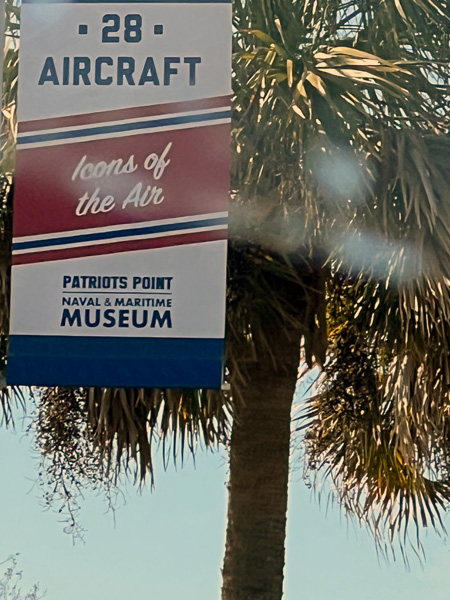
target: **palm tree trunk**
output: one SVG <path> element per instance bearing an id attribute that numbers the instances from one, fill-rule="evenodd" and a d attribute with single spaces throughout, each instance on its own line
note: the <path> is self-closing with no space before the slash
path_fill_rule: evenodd
<path id="1" fill-rule="evenodd" d="M 280 600 L 282 596 L 290 445 L 291 408 L 297 378 L 300 350 L 300 331 L 292 328 L 271 327 L 272 331 L 267 332 L 272 356 L 263 356 L 247 370 L 247 383 L 241 401 L 236 401 L 238 391 L 234 391 L 235 405 L 235 419 L 230 445 L 230 464 L 228 522 L 223 574 L 222 600 Z"/>

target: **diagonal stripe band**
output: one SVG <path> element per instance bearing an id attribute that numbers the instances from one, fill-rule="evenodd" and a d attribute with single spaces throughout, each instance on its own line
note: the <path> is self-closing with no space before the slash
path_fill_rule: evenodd
<path id="1" fill-rule="evenodd" d="M 88 244 L 116 243 L 118 242 L 146 237 L 152 237 L 169 235 L 173 235 L 179 233 L 189 233 L 193 231 L 205 231 L 219 228 L 222 229 L 227 227 L 227 217 L 218 217 L 209 219 L 194 220 L 187 222 L 179 222 L 119 230 L 109 231 L 103 231 L 94 233 L 71 235 L 26 241 L 15 241 L 12 246 L 14 254 L 42 251 L 49 251 L 56 247 L 60 248 L 62 247 L 71 248 Z"/>
<path id="2" fill-rule="evenodd" d="M 30 145 L 46 145 L 49 143 L 59 143 L 71 140 L 82 140 L 89 137 L 103 138 L 116 134 L 131 134 L 139 132 L 145 132 L 154 129 L 162 130 L 166 128 L 169 129 L 191 125 L 207 124 L 231 119 L 231 109 L 225 107 L 225 109 L 199 113 L 160 117 L 143 120 L 110 124 L 102 124 L 88 127 L 41 132 L 30 134 L 22 134 L 18 136 L 18 145 L 22 147 Z"/>

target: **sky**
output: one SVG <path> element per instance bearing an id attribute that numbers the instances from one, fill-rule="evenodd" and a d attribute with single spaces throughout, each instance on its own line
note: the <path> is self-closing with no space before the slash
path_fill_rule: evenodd
<path id="1" fill-rule="evenodd" d="M 101 498 L 88 493 L 82 506 L 81 521 L 86 530 L 84 543 L 73 544 L 71 537 L 63 532 L 64 524 L 54 512 L 44 511 L 39 490 L 35 487 L 37 459 L 30 446 L 32 440 L 23 434 L 18 421 L 16 433 L 0 428 L 0 560 L 15 552 L 20 553 L 19 566 L 23 571 L 23 591 L 38 581 L 47 592 L 45 600 L 122 600 L 132 598 L 147 600 L 220 600 L 220 574 L 225 538 L 227 461 L 224 453 L 198 453 L 195 468 L 191 460 L 183 468 L 164 471 L 161 463 L 156 475 L 156 489 L 138 494 L 131 484 L 126 493 L 126 503 L 116 511 L 115 521 Z M 410 573 L 406 571 L 401 561 L 388 564 L 378 561 L 373 542 L 366 531 L 349 526 L 336 506 L 320 505 L 302 481 L 301 468 L 294 464 L 290 484 L 284 600 L 450 600 L 450 546 L 431 532 L 424 541 L 428 561 L 423 568 L 412 560 Z M 294 451 L 293 461 L 299 458 Z"/>

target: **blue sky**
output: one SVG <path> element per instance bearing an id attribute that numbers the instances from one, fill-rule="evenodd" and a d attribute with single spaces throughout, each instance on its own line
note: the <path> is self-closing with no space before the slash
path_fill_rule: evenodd
<path id="1" fill-rule="evenodd" d="M 0 483 L 0 556 L 5 559 L 10 553 L 20 552 L 20 567 L 24 573 L 24 588 L 38 581 L 47 591 L 46 600 L 122 600 L 132 598 L 147 600 L 218 600 L 220 596 L 220 575 L 225 533 L 227 464 L 225 454 L 198 453 L 195 469 L 191 461 L 179 471 L 158 469 L 155 492 L 144 491 L 140 496 L 130 484 L 126 497 L 126 504 L 117 511 L 115 524 L 102 499 L 92 494 L 84 502 L 81 520 L 87 531 L 84 543 L 73 545 L 71 537 L 63 533 L 63 523 L 59 522 L 57 513 L 43 511 L 38 488 L 32 486 L 36 476 L 37 458 L 30 449 L 30 438 L 0 428 Z M 423 569 L 413 560 L 411 573 L 406 572 L 401 561 L 388 565 L 378 562 L 372 541 L 364 530 L 355 531 L 341 516 L 337 507 L 320 506 L 301 480 L 301 470 L 293 470 L 289 501 L 285 600 L 441 600 L 450 600 L 450 549 L 435 535 L 425 536 L 427 563 Z"/>

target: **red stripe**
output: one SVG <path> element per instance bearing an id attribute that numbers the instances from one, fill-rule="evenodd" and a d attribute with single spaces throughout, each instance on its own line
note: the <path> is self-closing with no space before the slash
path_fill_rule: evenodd
<path id="1" fill-rule="evenodd" d="M 222 96 L 212 98 L 180 102 L 149 106 L 132 108 L 70 116 L 28 121 L 19 123 L 18 128 L 19 133 L 66 127 L 87 125 L 119 120 L 137 118 L 195 110 L 200 110 L 225 106 L 231 104 L 231 96 Z"/>
<path id="2" fill-rule="evenodd" d="M 20 237 L 77 230 L 154 221 L 226 211 L 228 207 L 230 143 L 230 124 L 223 124 L 185 130 L 151 133 L 126 138 L 116 138 L 18 151 L 16 164 L 14 210 L 14 237 Z M 107 176 L 97 179 L 72 179 L 74 171 L 84 156 L 91 165 L 101 161 L 107 164 L 120 158 L 125 165 L 131 156 L 137 169 L 133 172 Z M 75 212 L 80 198 L 87 193 L 90 197 L 98 187 L 99 198 L 114 197 L 116 204 L 114 210 L 104 213 L 91 213 L 78 217 Z M 163 190 L 164 202 L 139 207 L 129 204 L 122 210 L 122 203 L 138 183 L 142 184 L 142 191 L 155 186 Z M 143 165 L 151 152 L 160 155 L 169 142 L 173 144 L 168 155 L 170 163 L 160 180 L 155 180 L 153 172 L 145 169 Z"/>
<path id="3" fill-rule="evenodd" d="M 144 250 L 177 246 L 207 242 L 224 239 L 227 239 L 227 230 L 216 230 L 216 231 L 186 234 L 162 238 L 136 240 L 112 244 L 104 244 L 96 246 L 86 246 L 78 248 L 72 248 L 64 250 L 59 249 L 52 251 L 13 255 L 13 265 L 39 263 L 60 260 L 67 260 L 75 258 L 89 257 Z"/>

